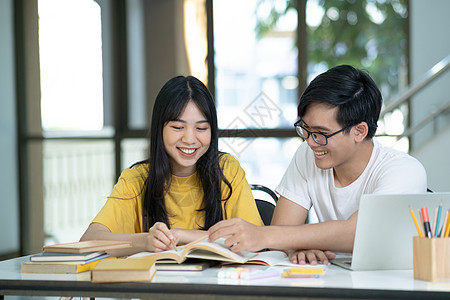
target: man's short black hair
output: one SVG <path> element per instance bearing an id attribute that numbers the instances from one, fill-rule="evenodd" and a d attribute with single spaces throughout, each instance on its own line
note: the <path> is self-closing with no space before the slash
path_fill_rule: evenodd
<path id="1" fill-rule="evenodd" d="M 372 138 L 375 134 L 382 105 L 382 96 L 377 86 L 370 76 L 364 71 L 355 68 L 349 65 L 341 65 L 330 69 L 316 77 L 308 86 L 301 97 L 298 107 L 298 116 L 302 119 L 311 103 L 320 103 L 338 108 L 336 119 L 339 124 L 343 127 L 352 126 L 365 121 L 368 125 L 368 130 L 367 139 Z"/>

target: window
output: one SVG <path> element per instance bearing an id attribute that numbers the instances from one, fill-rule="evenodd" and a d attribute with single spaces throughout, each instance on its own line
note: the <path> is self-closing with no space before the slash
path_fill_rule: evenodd
<path id="1" fill-rule="evenodd" d="M 297 76 L 297 51 L 296 42 L 297 14 L 294 8 L 288 9 L 273 28 L 265 32 L 258 28 L 258 19 L 266 17 L 273 9 L 286 10 L 285 1 L 265 1 L 260 5 L 258 1 L 216 0 L 213 3 L 214 15 L 214 58 L 216 74 L 216 97 L 219 120 L 219 127 L 223 129 L 235 128 L 291 128 L 296 118 L 297 94 L 298 81 Z"/>
<path id="2" fill-rule="evenodd" d="M 329 0 L 325 1 L 313 0 L 307 0 L 306 19 L 308 34 L 308 81 L 312 80 L 315 76 L 331 67 L 342 64 L 349 64 L 361 69 L 367 70 L 382 92 L 385 105 L 392 101 L 396 93 L 407 85 L 408 80 L 407 63 L 407 23 L 408 9 L 407 2 L 403 0 L 378 1 L 374 0 L 352 1 Z M 408 107 L 402 107 L 387 115 L 384 119 L 380 119 L 377 134 L 381 143 L 408 152 L 408 139 L 403 139 L 397 142 L 396 135 L 403 133 Z"/>
<path id="3" fill-rule="evenodd" d="M 103 126 L 103 88 L 102 65 L 101 14 L 99 5 L 94 0 L 68 0 L 64 1 L 46 0 L 38 0 L 39 16 L 39 38 L 41 78 L 41 98 L 42 126 L 44 131 L 67 130 L 101 130 Z"/>
<path id="4" fill-rule="evenodd" d="M 307 82 L 328 69 L 341 64 L 349 64 L 368 71 L 380 88 L 386 103 L 407 83 L 407 72 L 406 62 L 407 36 L 406 28 L 408 11 L 406 1 L 398 0 L 382 1 L 370 0 L 358 1 L 280 0 L 272 1 L 264 0 L 242 1 L 212 0 L 213 13 L 215 90 L 220 128 L 224 133 L 221 141 L 222 149 L 236 156 L 246 167 L 249 181 L 255 183 L 267 182 L 273 189 L 281 178 L 283 172 L 270 172 L 266 170 L 286 169 L 295 148 L 300 143 L 292 127 L 297 117 L 297 106 L 302 84 L 298 67 L 304 65 L 307 70 Z M 379 122 L 378 138 L 382 143 L 406 152 L 409 144 L 404 140 L 397 142 L 395 136 L 403 131 L 405 106 Z M 306 42 L 298 44 L 302 33 L 306 31 Z M 298 14 L 306 10 L 305 20 Z M 271 169 L 261 167 L 270 163 Z M 261 153 L 267 154 L 266 158 L 261 157 Z M 300 61 L 304 56 L 307 61 Z"/>
<path id="5" fill-rule="evenodd" d="M 44 230 L 47 238 L 45 244 L 78 240 L 99 209 L 100 209 L 114 182 L 114 146 L 111 140 L 73 139 L 72 135 L 87 136 L 105 129 L 104 119 L 103 90 L 102 35 L 101 8 L 95 0 L 38 0 L 39 24 L 39 37 L 41 92 L 41 120 L 44 138 L 43 147 L 44 205 Z"/>
<path id="6" fill-rule="evenodd" d="M 296 119 L 296 112 L 298 93 L 297 65 L 298 67 L 296 41 L 298 12 L 285 1 L 265 1 L 213 0 L 214 39 L 215 95 L 217 104 L 219 128 L 224 131 L 235 130 L 246 132 L 246 138 L 226 134 L 219 141 L 220 149 L 230 153 L 238 158 L 246 172 L 247 180 L 251 183 L 263 184 L 273 189 L 281 178 L 300 142 L 296 136 L 292 126 Z M 261 24 L 259 20 L 268 17 L 273 9 L 282 14 L 277 23 L 270 27 Z M 285 133 L 281 135 L 268 133 L 265 139 L 260 133 L 267 130 L 278 130 Z M 282 138 L 282 136 L 293 136 L 290 138 Z"/>

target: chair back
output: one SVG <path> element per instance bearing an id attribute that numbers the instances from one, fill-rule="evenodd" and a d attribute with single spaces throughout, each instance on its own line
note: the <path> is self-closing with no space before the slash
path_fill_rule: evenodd
<path id="1" fill-rule="evenodd" d="M 254 195 L 255 201 L 260 215 L 264 225 L 270 225 L 275 207 L 278 198 L 275 192 L 269 188 L 265 186 L 256 184 L 250 184 L 250 186 Z"/>

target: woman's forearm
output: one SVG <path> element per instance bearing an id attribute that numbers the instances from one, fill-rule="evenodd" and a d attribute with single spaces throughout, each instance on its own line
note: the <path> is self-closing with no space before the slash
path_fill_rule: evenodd
<path id="1" fill-rule="evenodd" d="M 130 234 L 114 233 L 110 231 L 105 225 L 93 223 L 89 227 L 80 239 L 80 241 L 97 240 L 108 240 L 123 241 L 127 241 L 131 243 L 131 247 L 127 248 L 108 251 L 110 255 L 119 257 L 120 256 L 125 256 L 144 251 L 148 251 L 147 248 L 147 243 L 148 233 L 136 233 Z"/>

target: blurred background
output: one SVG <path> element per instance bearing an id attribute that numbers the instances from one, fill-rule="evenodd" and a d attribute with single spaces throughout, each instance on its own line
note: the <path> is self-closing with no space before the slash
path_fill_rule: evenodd
<path id="1" fill-rule="evenodd" d="M 221 133 L 220 150 L 231 153 L 241 162 L 250 183 L 265 185 L 273 189 L 277 186 L 295 151 L 302 141 L 293 128 L 299 96 L 315 76 L 336 65 L 347 64 L 367 70 L 381 89 L 384 100 L 384 108 L 377 135 L 383 144 L 411 154 L 420 160 L 427 170 L 430 189 L 442 192 L 449 191 L 450 159 L 446 154 L 450 135 L 450 76 L 449 72 L 450 38 L 447 33 L 450 2 L 443 0 L 245 0 L 1 0 L 0 5 L 0 149 L 1 183 L 0 220 L 0 259 L 41 251 L 43 244 L 77 241 L 105 201 L 122 170 L 148 155 L 148 133 L 154 98 L 164 83 L 175 75 L 194 75 L 205 83 L 215 97 Z"/>

